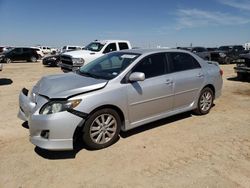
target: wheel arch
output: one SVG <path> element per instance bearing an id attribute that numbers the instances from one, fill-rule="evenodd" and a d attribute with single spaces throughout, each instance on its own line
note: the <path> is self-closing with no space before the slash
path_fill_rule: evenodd
<path id="1" fill-rule="evenodd" d="M 124 123 L 125 119 L 125 118 L 124 114 L 120 108 L 114 105 L 108 104 L 107 105 L 103 105 L 96 108 L 89 113 L 89 116 L 97 111 L 102 109 L 109 108 L 115 110 L 118 114 L 121 119 L 122 124 Z"/>
<path id="2" fill-rule="evenodd" d="M 114 105 L 106 104 L 108 105 L 103 105 L 96 108 L 89 113 L 86 119 L 87 119 L 94 113 L 99 110 L 107 108 L 115 110 L 118 114 L 121 120 L 122 127 L 124 126 L 125 122 L 125 118 L 124 114 L 120 108 Z M 81 134 L 84 127 L 85 121 L 78 126 L 76 128 L 73 135 L 73 140 L 75 141 Z"/>
<path id="3" fill-rule="evenodd" d="M 210 88 L 213 92 L 214 97 L 216 92 L 215 93 L 215 88 L 212 84 L 208 84 L 204 86 L 201 91 L 206 88 Z"/>

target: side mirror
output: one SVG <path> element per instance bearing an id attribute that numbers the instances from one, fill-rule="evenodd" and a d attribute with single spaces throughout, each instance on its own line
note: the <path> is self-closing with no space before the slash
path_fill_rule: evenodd
<path id="1" fill-rule="evenodd" d="M 129 77 L 129 81 L 134 82 L 140 81 L 144 81 L 145 79 L 145 74 L 141 72 L 136 72 L 132 73 Z"/>

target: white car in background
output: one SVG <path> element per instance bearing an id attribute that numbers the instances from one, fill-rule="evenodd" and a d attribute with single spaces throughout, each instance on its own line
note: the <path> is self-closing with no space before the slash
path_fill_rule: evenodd
<path id="1" fill-rule="evenodd" d="M 40 48 L 44 55 L 45 54 L 49 54 L 54 53 L 58 50 L 57 49 L 45 46 L 38 46 L 39 50 Z"/>
<path id="2" fill-rule="evenodd" d="M 129 41 L 123 40 L 96 40 L 87 45 L 83 50 L 68 52 L 61 54 L 61 63 L 60 65 L 63 72 L 75 71 L 79 69 L 81 66 L 85 65 L 94 60 L 110 52 L 131 49 L 131 45 Z"/>
<path id="3" fill-rule="evenodd" d="M 65 47 L 64 45 L 61 49 L 61 53 L 64 53 L 69 51 L 82 50 L 83 47 L 81 46 L 67 45 Z"/>

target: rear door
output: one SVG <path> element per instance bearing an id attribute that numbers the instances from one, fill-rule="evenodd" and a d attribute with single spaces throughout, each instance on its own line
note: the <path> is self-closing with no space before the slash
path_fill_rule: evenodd
<path id="1" fill-rule="evenodd" d="M 168 60 L 170 64 L 170 69 L 172 73 L 173 77 L 174 91 L 174 99 L 173 106 L 174 110 L 176 110 L 190 107 L 197 100 L 197 96 L 199 96 L 199 92 L 204 83 L 204 73 L 202 69 L 200 64 L 198 62 L 194 57 L 187 53 L 181 52 L 169 52 L 168 55 Z"/>
<path id="2" fill-rule="evenodd" d="M 159 53 L 151 55 L 146 57 L 137 64 L 131 72 L 144 72 L 146 80 L 139 82 L 127 83 L 127 90 L 129 110 L 129 117 L 131 124 L 135 124 L 141 121 L 146 120 L 161 114 L 172 110 L 173 102 L 173 92 L 172 77 L 165 73 L 169 72 L 168 71 L 166 61 L 166 53 Z"/>

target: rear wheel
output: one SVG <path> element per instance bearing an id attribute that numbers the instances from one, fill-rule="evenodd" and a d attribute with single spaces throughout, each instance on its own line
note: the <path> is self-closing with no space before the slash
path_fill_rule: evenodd
<path id="1" fill-rule="evenodd" d="M 95 112 L 88 118 L 84 126 L 83 131 L 83 140 L 86 145 L 91 149 L 101 149 L 107 147 L 111 145 L 115 142 L 117 141 L 121 126 L 121 120 L 118 114 L 115 110 L 107 108 L 106 109 L 102 109 Z"/>
<path id="2" fill-rule="evenodd" d="M 30 62 L 36 62 L 37 60 L 38 59 L 34 56 L 33 56 L 31 57 L 30 58 Z"/>
<path id="3" fill-rule="evenodd" d="M 199 115 L 204 115 L 209 113 L 209 112 L 212 107 L 214 98 L 214 94 L 212 90 L 209 88 L 207 87 L 203 89 L 200 94 L 198 101 L 197 109 L 194 110 L 195 113 Z"/>
<path id="4" fill-rule="evenodd" d="M 232 60 L 230 59 L 232 58 L 226 57 L 224 62 L 226 63 L 224 64 L 231 64 Z"/>

